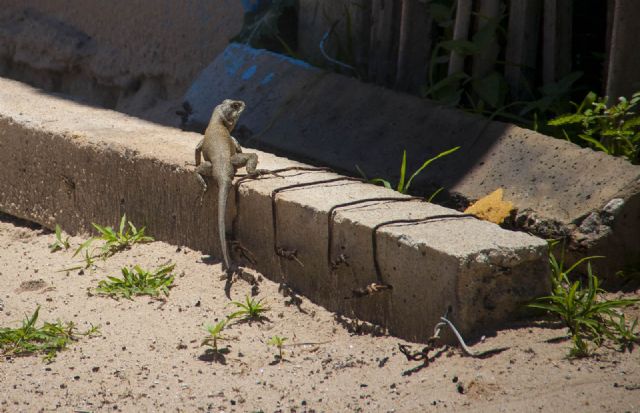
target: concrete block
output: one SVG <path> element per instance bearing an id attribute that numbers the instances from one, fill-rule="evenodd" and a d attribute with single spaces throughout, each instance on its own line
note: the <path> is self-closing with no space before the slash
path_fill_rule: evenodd
<path id="1" fill-rule="evenodd" d="M 462 150 L 433 164 L 414 181 L 416 194 L 427 195 L 442 185 L 451 193 L 450 199 L 440 199 L 450 206 L 463 207 L 500 187 L 504 188 L 505 199 L 514 203 L 518 211 L 516 226 L 544 238 L 567 237 L 574 256 L 606 255 L 608 260 L 599 260 L 597 266 L 611 274 L 626 264 L 640 263 L 640 246 L 634 234 L 640 233 L 640 166 L 528 130 L 437 105 L 430 101 L 392 91 L 337 74 L 324 72 L 298 61 L 269 52 L 231 44 L 201 75 L 184 98 L 194 104 L 193 124 L 206 121 L 214 104 L 224 98 L 232 97 L 245 100 L 252 110 L 240 120 L 238 136 L 243 143 L 332 168 L 355 175 L 357 163 L 369 176 L 397 180 L 403 149 L 408 153 L 408 170 L 414 170 L 425 160 L 444 150 L 460 145 Z M 604 208 L 612 202 L 619 206 L 612 215 Z"/>
<path id="2" fill-rule="evenodd" d="M 269 177 L 238 183 L 237 195 L 230 197 L 227 223 L 236 215 L 234 236 L 256 256 L 255 268 L 270 278 L 288 283 L 293 289 L 332 310 L 389 326 L 391 333 L 412 340 L 427 340 L 439 316 L 450 307 L 450 316 L 465 335 L 488 330 L 513 316 L 523 302 L 548 290 L 546 242 L 525 233 L 505 231 L 496 225 L 466 217 L 438 219 L 415 225 L 387 225 L 376 231 L 376 249 L 380 272 L 379 279 L 374 264 L 372 236 L 375 226 L 393 219 L 420 218 L 457 212 L 421 201 L 372 201 L 337 209 L 330 220 L 329 213 L 338 203 L 380 197 L 408 198 L 395 192 L 357 181 L 344 179 L 282 190 L 273 197 L 273 192 L 292 184 L 344 178 L 331 172 L 284 172 L 285 178 Z M 114 226 L 123 212 L 136 224 L 145 225 L 156 239 L 193 248 L 220 257 L 215 224 L 215 186 L 211 186 L 201 205 L 198 201 L 200 188 L 190 165 L 200 135 L 148 123 L 116 112 L 86 106 L 0 78 L 0 210 L 53 228 L 57 222 L 69 233 L 89 232 L 91 222 Z M 392 285 L 394 289 L 358 299 L 351 298 L 353 289 L 364 287 L 374 281 Z M 258 151 L 262 168 L 274 169 L 300 164 Z M 274 247 L 296 250 L 302 265 L 275 255 Z M 329 254 L 329 223 L 333 227 Z M 274 237 L 274 204 L 277 233 Z M 247 114 L 256 112 L 249 106 Z"/>

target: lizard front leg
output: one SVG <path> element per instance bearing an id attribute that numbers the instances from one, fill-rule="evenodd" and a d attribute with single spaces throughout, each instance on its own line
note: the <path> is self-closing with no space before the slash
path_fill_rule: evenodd
<path id="1" fill-rule="evenodd" d="M 257 154 L 253 153 L 237 153 L 231 157 L 232 164 L 236 170 L 242 167 L 246 167 L 247 174 L 253 177 L 268 174 L 272 174 L 272 172 L 268 170 L 264 169 L 257 169 L 258 159 Z"/>
<path id="2" fill-rule="evenodd" d="M 231 136 L 230 137 L 233 143 L 236 153 L 242 153 L 242 148 L 241 146 L 235 137 Z"/>
<path id="3" fill-rule="evenodd" d="M 202 176 L 212 176 L 212 165 L 210 161 L 205 161 L 195 167 L 195 173 L 196 177 L 202 188 L 199 199 L 200 199 L 201 204 L 203 199 L 204 193 L 207 191 L 208 187 Z"/>
<path id="4" fill-rule="evenodd" d="M 202 138 L 196 146 L 195 149 L 195 165 L 196 167 L 200 165 L 201 161 L 202 148 L 204 143 L 204 138 Z"/>

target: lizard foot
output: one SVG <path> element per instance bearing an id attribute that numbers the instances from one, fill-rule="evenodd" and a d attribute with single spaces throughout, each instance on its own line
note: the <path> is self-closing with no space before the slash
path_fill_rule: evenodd
<path id="1" fill-rule="evenodd" d="M 238 253 L 251 264 L 254 265 L 256 264 L 256 260 L 254 254 L 239 241 L 230 241 L 231 250 Z"/>
<path id="2" fill-rule="evenodd" d="M 200 193 L 198 198 L 201 205 L 202 205 L 204 196 L 208 189 L 208 187 L 202 176 L 200 174 L 196 173 L 196 176 L 200 184 L 202 189 Z"/>
<path id="3" fill-rule="evenodd" d="M 220 280 L 230 280 L 233 282 L 234 279 L 241 271 L 240 267 L 236 264 L 230 264 L 232 265 L 228 268 L 224 269 L 224 273 L 220 278 Z"/>

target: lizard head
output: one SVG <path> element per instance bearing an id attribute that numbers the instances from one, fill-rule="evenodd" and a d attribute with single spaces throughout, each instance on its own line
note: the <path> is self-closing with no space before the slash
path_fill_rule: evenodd
<path id="1" fill-rule="evenodd" d="M 225 99 L 221 104 L 217 106 L 215 110 L 219 113 L 223 122 L 229 131 L 233 130 L 241 114 L 245 108 L 245 102 L 238 100 Z"/>

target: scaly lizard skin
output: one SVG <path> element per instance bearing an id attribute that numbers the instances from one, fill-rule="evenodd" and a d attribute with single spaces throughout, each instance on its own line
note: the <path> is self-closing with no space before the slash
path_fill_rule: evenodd
<path id="1" fill-rule="evenodd" d="M 239 144 L 230 134 L 234 128 L 241 114 L 245 108 L 245 103 L 241 101 L 226 99 L 214 109 L 203 139 L 199 142 L 195 149 L 196 176 L 206 192 L 207 186 L 201 175 L 212 176 L 218 188 L 218 227 L 224 265 L 227 272 L 233 272 L 237 270 L 230 260 L 226 240 L 225 214 L 228 195 L 231 188 L 234 175 L 239 168 L 246 167 L 248 175 L 253 176 L 269 172 L 256 169 L 258 161 L 257 155 L 253 153 L 243 153 Z M 201 157 L 205 159 L 201 163 Z"/>

